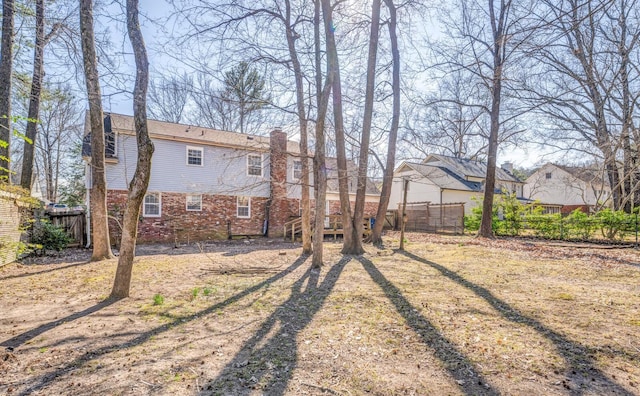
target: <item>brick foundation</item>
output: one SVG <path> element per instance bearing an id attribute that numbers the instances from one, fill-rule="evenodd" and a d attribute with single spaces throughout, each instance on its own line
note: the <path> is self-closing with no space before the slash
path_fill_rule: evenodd
<path id="1" fill-rule="evenodd" d="M 184 243 L 228 238 L 227 222 L 230 221 L 232 235 L 262 235 L 265 216 L 265 210 L 269 199 L 256 197 L 251 198 L 251 219 L 236 218 L 236 206 L 237 198 L 233 196 L 202 194 L 202 211 L 186 211 L 186 194 L 162 192 L 161 197 L 161 217 L 141 217 L 138 226 L 138 241 L 142 243 Z M 111 242 L 115 245 L 119 244 L 121 233 L 120 226 L 126 203 L 127 191 L 121 190 L 107 190 L 107 203 L 109 215 L 118 219 L 109 219 L 109 226 Z M 269 237 L 282 237 L 283 223 L 299 215 L 299 199 L 288 198 L 280 201 L 281 206 L 276 214 L 272 212 L 269 227 Z M 378 204 L 374 202 L 366 202 L 365 207 L 365 217 L 375 216 Z M 329 214 L 340 214 L 340 201 L 329 201 Z M 311 203 L 312 215 L 315 208 L 313 200 Z M 273 223 L 274 216 L 277 216 L 277 221 Z"/>
<path id="2" fill-rule="evenodd" d="M 232 235 L 262 235 L 263 231 L 265 207 L 268 198 L 251 197 L 251 219 L 236 218 L 236 206 L 237 198 L 233 196 L 202 194 L 202 211 L 186 211 L 186 194 L 162 192 L 161 197 L 161 217 L 141 217 L 138 226 L 138 241 L 143 243 L 156 242 L 176 242 L 184 243 L 194 241 L 202 241 L 228 238 L 227 222 L 229 221 Z M 119 190 L 108 190 L 107 195 L 107 203 L 109 215 L 115 217 L 121 222 L 125 207 L 127 191 Z M 116 220 L 110 219 L 109 226 L 112 243 L 117 244 L 120 239 L 120 228 Z"/>

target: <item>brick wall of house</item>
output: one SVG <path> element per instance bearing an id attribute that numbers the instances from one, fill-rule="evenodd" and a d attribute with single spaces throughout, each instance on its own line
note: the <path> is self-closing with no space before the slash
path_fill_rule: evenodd
<path id="1" fill-rule="evenodd" d="M 268 198 L 251 197 L 251 219 L 236 218 L 237 198 L 233 196 L 202 194 L 202 211 L 186 211 L 186 194 L 162 192 L 161 197 L 161 217 L 141 217 L 138 226 L 138 241 L 142 243 L 155 242 L 167 242 L 172 243 L 176 241 L 183 243 L 194 241 L 202 241 L 228 238 L 227 221 L 230 221 L 232 235 L 261 235 L 263 230 L 265 207 Z M 125 208 L 127 191 L 119 190 L 108 190 L 107 197 L 109 214 L 121 220 Z M 119 243 L 120 235 L 120 228 L 115 220 L 111 219 L 109 225 L 111 238 L 113 245 Z"/>
<path id="2" fill-rule="evenodd" d="M 17 245 L 20 239 L 22 233 L 20 229 L 21 221 L 21 209 L 17 202 L 17 196 L 0 191 L 0 266 L 12 262 L 16 259 Z"/>

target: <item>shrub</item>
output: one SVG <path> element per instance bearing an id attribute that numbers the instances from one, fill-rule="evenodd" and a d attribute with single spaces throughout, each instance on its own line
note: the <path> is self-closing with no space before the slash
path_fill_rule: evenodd
<path id="1" fill-rule="evenodd" d="M 628 231 L 631 231 L 634 227 L 634 221 L 631 216 L 622 211 L 614 211 L 608 208 L 599 211 L 595 214 L 595 218 L 598 220 L 601 232 L 604 237 L 610 240 L 623 239 Z"/>
<path id="2" fill-rule="evenodd" d="M 564 220 L 565 237 L 571 239 L 589 240 L 596 228 L 596 221 L 598 220 L 591 217 L 579 209 L 574 209 Z"/>
<path id="3" fill-rule="evenodd" d="M 551 214 L 543 215 L 534 213 L 527 216 L 526 220 L 528 225 L 534 232 L 536 236 L 549 239 L 560 239 L 564 237 L 562 218 L 560 214 Z"/>
<path id="4" fill-rule="evenodd" d="M 56 226 L 47 221 L 42 221 L 34 225 L 32 236 L 32 243 L 39 245 L 38 247 L 44 251 L 49 250 L 61 251 L 67 247 L 71 240 L 69 236 L 62 227 Z"/>

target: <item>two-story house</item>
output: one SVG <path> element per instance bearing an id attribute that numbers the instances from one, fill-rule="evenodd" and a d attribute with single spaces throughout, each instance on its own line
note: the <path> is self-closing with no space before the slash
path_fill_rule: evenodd
<path id="1" fill-rule="evenodd" d="M 147 242 L 193 241 L 225 238 L 229 235 L 282 235 L 282 225 L 292 217 L 299 216 L 301 191 L 300 184 L 302 168 L 298 143 L 287 139 L 286 133 L 278 129 L 273 130 L 268 137 L 217 130 L 196 126 L 148 120 L 149 134 L 155 146 L 148 190 L 143 202 L 139 227 L 139 241 Z M 105 118 L 105 147 L 108 212 L 112 217 L 110 231 L 115 241 L 119 236 L 119 226 L 116 220 L 123 214 L 129 183 L 135 170 L 137 151 L 133 117 L 119 114 L 107 114 Z M 376 213 L 379 195 L 373 184 L 367 198 L 367 214 Z M 326 208 L 332 214 L 339 203 L 337 191 L 330 189 L 327 194 Z M 90 147 L 86 147 L 89 140 L 86 136 L 83 154 L 87 160 Z M 90 188 L 91 166 L 87 164 L 87 188 Z M 85 137 L 88 133 L 88 121 L 85 126 Z"/>
<path id="2" fill-rule="evenodd" d="M 608 206 L 610 202 L 611 190 L 608 184 L 604 170 L 593 167 L 576 167 L 547 163 L 538 169 L 527 178 L 524 190 L 526 197 L 544 204 L 560 206 L 563 213 L 568 213 L 576 208 L 593 209 L 604 206 Z"/>
<path id="3" fill-rule="evenodd" d="M 409 181 L 407 188 L 407 202 L 429 202 L 433 204 L 464 203 L 465 214 L 470 214 L 472 208 L 482 200 L 486 175 L 486 163 L 478 161 L 463 159 L 441 155 L 433 154 L 425 158 L 421 163 L 403 162 L 395 169 L 389 207 L 390 209 L 397 208 L 403 199 L 403 185 L 405 180 Z M 508 192 L 515 193 L 517 198 L 522 198 L 524 183 L 512 174 L 512 167 L 511 163 L 506 163 L 496 170 L 496 193 Z"/>

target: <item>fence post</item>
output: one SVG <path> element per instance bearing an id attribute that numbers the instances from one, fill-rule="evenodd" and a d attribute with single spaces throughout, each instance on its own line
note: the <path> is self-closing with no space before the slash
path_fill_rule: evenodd
<path id="1" fill-rule="evenodd" d="M 636 212 L 635 215 L 635 249 L 638 249 L 638 212 Z"/>

